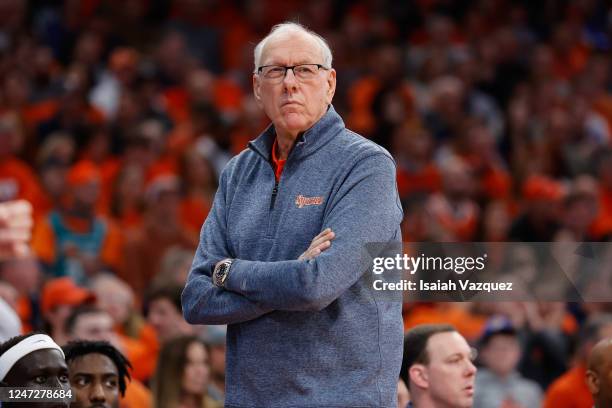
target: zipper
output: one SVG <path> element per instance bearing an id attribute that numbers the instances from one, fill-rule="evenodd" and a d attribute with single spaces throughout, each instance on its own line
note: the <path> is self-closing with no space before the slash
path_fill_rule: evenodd
<path id="1" fill-rule="evenodd" d="M 278 181 L 275 181 L 275 183 L 272 193 L 270 205 L 270 210 L 271 212 L 274 208 L 276 199 L 278 192 Z"/>

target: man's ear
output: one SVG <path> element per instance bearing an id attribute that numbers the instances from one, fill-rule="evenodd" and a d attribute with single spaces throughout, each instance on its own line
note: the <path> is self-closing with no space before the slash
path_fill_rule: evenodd
<path id="1" fill-rule="evenodd" d="M 413 364 L 409 369 L 409 380 L 418 387 L 426 390 L 429 386 L 429 381 L 428 376 L 427 369 L 424 365 L 420 364 Z"/>
<path id="2" fill-rule="evenodd" d="M 328 73 L 327 80 L 328 87 L 326 96 L 327 100 L 326 99 L 327 104 L 331 104 L 336 88 L 336 73 L 335 69 L 331 68 Z"/>
<path id="3" fill-rule="evenodd" d="M 589 369 L 586 373 L 586 382 L 590 392 L 592 395 L 596 395 L 599 393 L 600 385 L 600 381 L 598 376 L 594 371 L 590 370 Z"/>
<path id="4" fill-rule="evenodd" d="M 252 78 L 253 84 L 253 91 L 256 102 L 260 108 L 264 108 L 261 100 L 260 89 L 260 83 L 259 78 L 257 74 L 253 74 Z"/>

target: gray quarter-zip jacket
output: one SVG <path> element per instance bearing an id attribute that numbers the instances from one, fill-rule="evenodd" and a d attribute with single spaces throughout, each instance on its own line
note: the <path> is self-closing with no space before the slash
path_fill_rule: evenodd
<path id="1" fill-rule="evenodd" d="M 226 407 L 396 407 L 396 383 L 401 365 L 403 333 L 400 302 L 379 299 L 366 278 L 369 258 L 364 245 L 373 242 L 401 242 L 402 211 L 397 192 L 395 162 L 385 149 L 345 128 L 342 120 L 331 105 L 326 114 L 298 140 L 288 157 L 280 181 L 276 182 L 270 158 L 275 132 L 272 124 L 242 152 L 231 160 L 222 173 L 212 209 L 202 229 L 200 241 L 182 297 L 184 317 L 192 324 L 228 324 L 226 368 Z M 297 260 L 318 233 L 328 226 L 336 233 L 331 247 L 312 260 Z M 234 259 L 224 288 L 214 287 L 210 277 L 215 264 L 225 258 Z"/>

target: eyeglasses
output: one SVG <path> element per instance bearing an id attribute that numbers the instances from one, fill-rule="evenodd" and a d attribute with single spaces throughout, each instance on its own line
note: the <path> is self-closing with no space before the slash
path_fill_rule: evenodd
<path id="1" fill-rule="evenodd" d="M 320 64 L 298 64 L 300 65 L 289 66 L 269 65 L 261 66 L 257 69 L 257 73 L 262 76 L 265 80 L 276 82 L 281 82 L 286 75 L 288 70 L 292 70 L 296 79 L 306 81 L 314 78 L 320 69 L 328 70 L 329 69 Z"/>

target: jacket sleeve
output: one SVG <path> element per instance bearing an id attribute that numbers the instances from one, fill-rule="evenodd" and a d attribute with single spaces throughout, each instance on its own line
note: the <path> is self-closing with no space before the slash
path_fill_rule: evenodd
<path id="1" fill-rule="evenodd" d="M 220 184 L 215 197 L 213 205 L 201 231 L 200 241 L 188 276 L 186 285 L 182 293 L 182 302 L 183 314 L 187 322 L 194 324 L 231 324 L 252 320 L 272 310 L 262 307 L 240 294 L 216 287 L 212 282 L 211 277 L 215 264 L 219 261 L 226 258 L 232 258 L 227 247 L 226 200 L 227 173 L 225 170 L 221 176 Z"/>
<path id="2" fill-rule="evenodd" d="M 391 158 L 380 152 L 359 160 L 348 174 L 329 204 L 322 228 L 330 227 L 336 235 L 330 247 L 315 258 L 307 261 L 294 260 L 275 262 L 262 262 L 236 259 L 233 263 L 226 284 L 227 290 L 240 294 L 266 308 L 291 311 L 312 311 L 322 310 L 358 281 L 368 267 L 370 259 L 366 254 L 365 244 L 400 240 L 399 227 L 402 217 L 402 211 L 397 192 L 395 164 Z"/>

